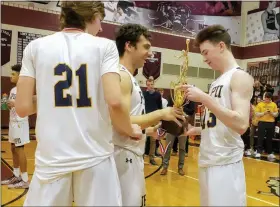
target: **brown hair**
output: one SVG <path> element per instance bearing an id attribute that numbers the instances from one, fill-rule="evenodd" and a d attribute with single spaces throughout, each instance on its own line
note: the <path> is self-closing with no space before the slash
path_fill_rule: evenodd
<path id="1" fill-rule="evenodd" d="M 147 39 L 150 41 L 151 41 L 151 35 L 147 28 L 139 24 L 135 24 L 130 23 L 120 26 L 120 27 L 117 31 L 115 37 L 116 35 L 116 43 L 119 54 L 120 58 L 121 57 L 124 55 L 125 51 L 125 44 L 128 42 L 132 45 L 136 47 L 136 45 L 139 40 L 141 35 L 142 35 Z"/>
<path id="2" fill-rule="evenodd" d="M 224 42 L 226 46 L 230 51 L 231 47 L 231 38 L 229 34 L 225 28 L 221 25 L 211 25 L 201 30 L 197 35 L 194 42 L 195 47 L 199 47 L 203 42 L 208 40 L 209 41 L 214 44 L 216 44 L 222 41 L 223 42 Z"/>
<path id="3" fill-rule="evenodd" d="M 61 5 L 60 24 L 61 29 L 63 29 L 66 27 L 73 27 L 77 28 L 82 29 L 84 30 L 86 27 L 86 23 L 91 21 L 94 20 L 97 15 L 101 15 L 101 18 L 104 19 L 105 15 L 104 4 L 100 1 L 63 1 Z"/>

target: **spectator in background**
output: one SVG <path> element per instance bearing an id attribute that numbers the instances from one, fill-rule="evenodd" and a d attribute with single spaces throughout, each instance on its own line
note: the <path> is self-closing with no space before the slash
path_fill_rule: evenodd
<path id="1" fill-rule="evenodd" d="M 146 82 L 147 90 L 143 92 L 144 97 L 145 101 L 145 106 L 146 114 L 163 108 L 162 105 L 162 98 L 160 93 L 154 89 L 154 79 L 153 77 L 149 77 Z M 148 136 L 147 138 L 146 145 L 145 154 L 149 154 L 150 162 L 153 165 L 157 165 L 157 164 L 154 159 L 155 155 L 156 147 L 156 139 L 152 137 Z"/>
<path id="2" fill-rule="evenodd" d="M 277 99 L 276 103 L 278 110 L 278 116 L 276 120 L 276 125 L 278 121 L 279 123 L 280 121 L 280 89 L 278 92 L 278 101 Z"/>
<path id="3" fill-rule="evenodd" d="M 266 92 L 264 93 L 269 92 L 273 95 L 274 93 L 274 89 L 270 84 L 266 84 L 264 87 L 264 92 Z"/>
<path id="4" fill-rule="evenodd" d="M 263 87 L 259 81 L 260 80 L 255 80 L 253 88 L 253 95 L 251 101 L 251 102 L 253 105 L 256 101 L 258 96 L 259 97 L 263 97 L 264 92 L 264 88 Z"/>
<path id="5" fill-rule="evenodd" d="M 280 126 L 280 89 L 278 92 L 278 101 L 277 99 L 276 103 L 278 110 L 278 117 L 276 119 L 275 124 L 278 128 L 279 129 L 275 131 L 277 131 L 276 136 L 275 138 L 280 139 L 280 128 L 279 130 Z"/>
<path id="6" fill-rule="evenodd" d="M 194 123 L 195 105 L 195 103 L 191 101 L 186 101 L 186 102 L 183 108 L 184 113 L 189 116 L 189 122 L 193 127 Z M 172 154 L 173 156 L 177 155 L 178 149 L 178 137 L 176 137 L 173 144 L 172 148 L 173 150 Z M 189 137 L 190 136 L 187 136 L 185 148 L 185 156 L 189 155 L 188 154 L 189 138 Z M 168 101 L 168 106 L 173 106 L 173 102 L 171 96 Z"/>
<path id="7" fill-rule="evenodd" d="M 272 95 L 270 92 L 266 92 L 264 96 L 265 96 L 264 101 L 260 102 L 256 107 L 256 117 L 257 115 L 259 119 L 258 126 L 258 141 L 257 152 L 255 156 L 257 158 L 261 157 L 262 150 L 263 146 L 263 141 L 266 131 L 266 151 L 269 155 L 268 154 L 268 159 L 273 159 L 276 157 L 275 156 L 272 152 L 272 139 L 274 135 L 275 127 L 275 119 L 278 115 L 278 110 L 276 105 L 272 100 Z"/>
<path id="8" fill-rule="evenodd" d="M 163 95 L 164 95 L 164 89 L 159 89 L 158 91 L 160 92 L 162 101 L 162 107 L 165 108 L 167 107 L 168 103 L 167 99 L 165 99 Z"/>
<path id="9" fill-rule="evenodd" d="M 175 136 L 168 133 L 166 135 L 166 141 L 167 145 L 170 141 L 170 144 L 167 149 L 165 156 L 164 154 L 163 165 L 163 169 L 161 173 L 161 175 L 166 175 L 169 164 L 170 157 L 171 153 L 171 149 L 174 145 L 175 140 L 177 139 L 176 148 L 179 141 L 179 152 L 178 169 L 178 173 L 183 176 L 185 174 L 183 169 L 185 156 L 186 152 L 188 148 L 188 138 L 187 136 L 183 136 L 175 137 Z M 186 100 L 185 100 L 183 108 L 184 113 L 189 116 L 190 120 L 192 121 L 189 123 L 193 125 L 193 117 L 195 110 L 195 106 L 194 102 Z M 168 100 L 168 106 L 174 107 L 173 106 L 174 104 L 172 99 L 171 96 L 170 96 Z"/>
<path id="10" fill-rule="evenodd" d="M 252 152 L 255 156 L 256 154 L 254 144 L 254 138 L 256 130 L 258 126 L 258 116 L 256 116 L 256 108 L 257 104 L 261 102 L 262 100 L 261 96 L 257 97 L 252 105 L 251 123 L 250 132 L 250 150 L 245 151 L 245 155 L 250 156 L 252 155 Z"/>

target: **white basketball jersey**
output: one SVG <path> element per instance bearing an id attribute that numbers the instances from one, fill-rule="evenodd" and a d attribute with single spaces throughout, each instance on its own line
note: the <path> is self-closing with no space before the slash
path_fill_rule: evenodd
<path id="1" fill-rule="evenodd" d="M 128 73 L 131 79 L 132 84 L 131 99 L 131 103 L 130 116 L 136 116 L 140 115 L 145 114 L 145 102 L 144 97 L 142 93 L 142 91 L 137 81 L 133 76 L 122 64 L 120 70 Z M 141 140 L 137 141 L 125 136 L 120 135 L 119 133 L 114 130 L 113 140 L 114 144 L 120 147 L 127 149 L 140 156 L 142 156 L 144 153 L 145 144 L 146 140 L 146 136 L 143 132 L 143 136 Z"/>
<path id="2" fill-rule="evenodd" d="M 241 160 L 243 156 L 244 143 L 239 134 L 231 129 L 225 125 L 207 108 L 205 109 L 202 126 L 201 140 L 199 158 L 199 165 L 202 167 L 207 167 L 216 165 L 220 165 L 229 164 L 237 162 Z M 212 83 L 209 91 L 209 95 L 214 98 L 215 101 L 222 106 L 231 110 L 232 109 L 231 100 L 231 91 L 230 84 L 233 73 L 240 69 L 234 68 L 221 75 L 217 80 Z"/>
<path id="3" fill-rule="evenodd" d="M 112 141 L 112 127 L 108 109 L 104 97 L 101 76 L 107 73 L 119 73 L 119 58 L 117 49 L 114 42 L 105 38 L 95 37 L 86 33 L 75 33 L 57 32 L 57 33 L 32 41 L 25 49 L 22 64 L 21 76 L 28 76 L 36 78 L 37 108 L 36 135 L 38 143 L 36 153 L 36 175 L 42 180 L 50 180 L 66 173 L 94 166 L 110 156 L 113 152 L 114 147 Z"/>
<path id="4" fill-rule="evenodd" d="M 26 121 L 28 120 L 28 116 L 22 118 L 18 116 L 16 112 L 15 107 L 12 107 L 10 110 L 10 118 L 9 120 L 13 122 L 17 122 Z M 9 99 L 10 100 L 14 100 L 16 99 L 17 89 L 16 87 L 13 87 L 10 92 Z"/>

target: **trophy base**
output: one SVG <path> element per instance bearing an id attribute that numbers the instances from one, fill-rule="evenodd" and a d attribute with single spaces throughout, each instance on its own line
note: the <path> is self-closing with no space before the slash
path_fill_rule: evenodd
<path id="1" fill-rule="evenodd" d="M 172 121 L 162 121 L 161 128 L 167 131 L 165 132 L 168 133 L 174 136 L 179 136 L 184 133 L 184 129 L 187 128 L 188 124 L 188 120 L 185 121 L 187 122 L 184 122 L 181 120 L 178 121 L 182 124 L 182 127 L 178 126 L 178 124 L 176 122 Z"/>

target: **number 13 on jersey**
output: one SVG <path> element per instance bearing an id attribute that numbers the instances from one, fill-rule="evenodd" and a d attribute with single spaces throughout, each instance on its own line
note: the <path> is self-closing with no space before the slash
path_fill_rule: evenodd
<path id="1" fill-rule="evenodd" d="M 70 94 L 66 94 L 65 98 L 64 91 L 65 89 L 69 89 L 72 87 L 73 73 L 72 69 L 66 64 L 58 64 L 54 69 L 54 75 L 56 76 L 60 76 L 64 75 L 65 72 L 66 74 L 66 79 L 57 82 L 54 87 L 55 105 L 57 107 L 69 107 L 73 106 L 72 100 L 72 96 Z M 81 64 L 79 68 L 75 71 L 75 77 L 73 78 L 78 78 L 78 90 L 79 98 L 76 99 L 77 103 L 77 107 L 91 107 L 92 105 L 91 100 L 88 96 L 87 72 L 87 65 L 85 64 Z"/>
<path id="2" fill-rule="evenodd" d="M 202 125 L 202 129 L 205 129 L 207 123 L 207 126 L 209 128 L 214 128 L 216 125 L 217 119 L 216 121 L 216 117 L 211 111 L 207 112 L 209 113 L 209 117 L 207 121 L 207 122 L 206 124 L 205 121 L 206 115 L 206 111 L 205 109 L 204 114 Z"/>

